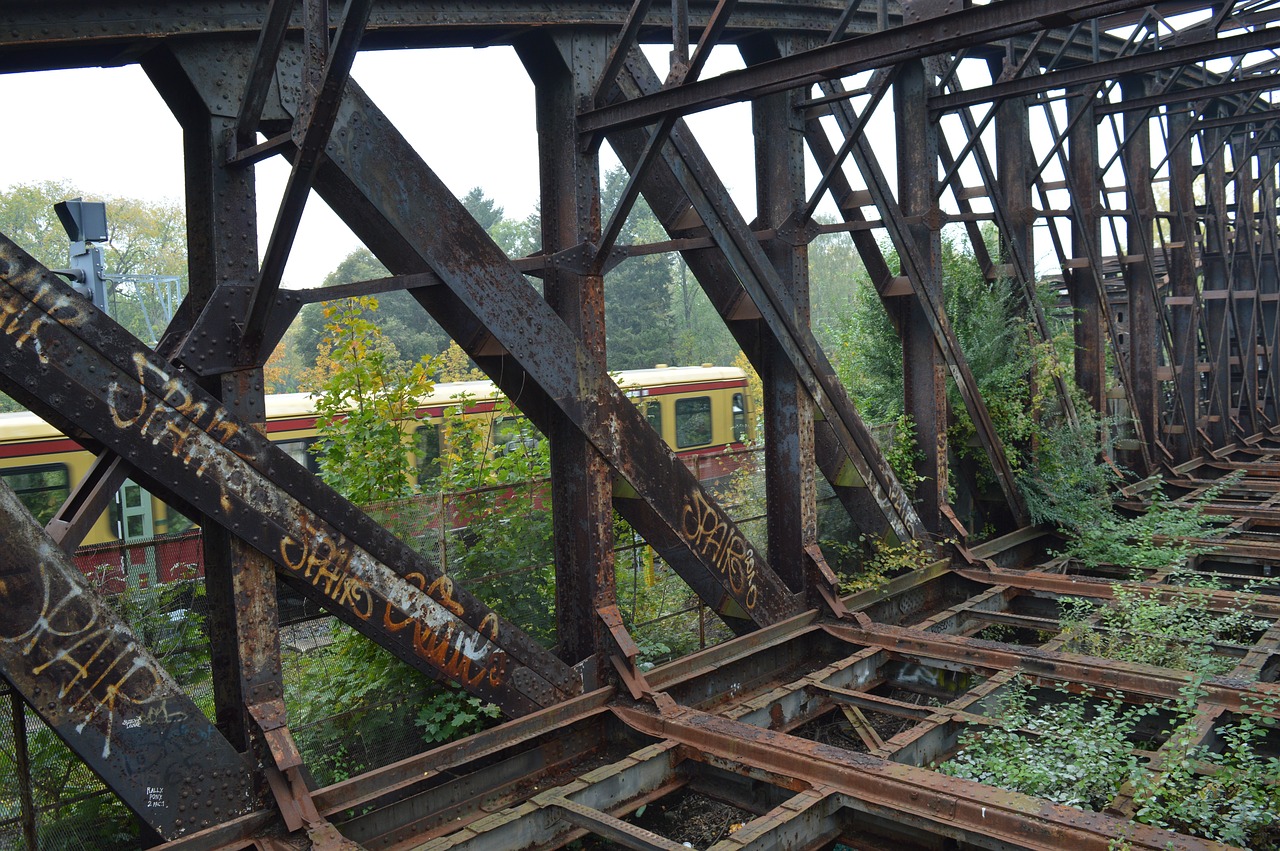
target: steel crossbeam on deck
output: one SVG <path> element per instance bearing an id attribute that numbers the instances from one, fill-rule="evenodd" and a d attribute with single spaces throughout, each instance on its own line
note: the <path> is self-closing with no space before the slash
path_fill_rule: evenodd
<path id="1" fill-rule="evenodd" d="M 998 726 L 1008 694 L 1148 707 L 1134 758 L 1155 786 L 1171 780 L 1186 743 L 1220 749 L 1223 725 L 1247 715 L 1266 727 L 1280 719 L 1280 264 L 1275 1 L 1011 0 L 956 5 L 943 0 L 430 2 L 415 0 L 52 0 L 0 3 L 0 73 L 140 64 L 183 128 L 190 291 L 159 344 L 147 347 L 0 234 L 0 387 L 97 458 L 42 530 L 0 460 L 0 679 L 13 716 L 0 715 L 0 738 L 15 741 L 16 789 L 0 786 L 0 839 L 34 851 L 48 825 L 81 800 L 122 802 L 149 844 L 186 851 L 559 848 L 576 842 L 665 851 L 684 847 L 685 808 L 729 807 L 699 845 L 721 851 L 828 848 L 1221 848 L 1209 839 L 1145 826 L 1141 783 L 1119 784 L 1094 813 L 942 773 L 970 731 Z M 549 441 L 552 562 L 545 642 L 479 579 L 462 582 L 423 540 L 401 540 L 290 459 L 265 433 L 264 364 L 305 302 L 405 290 Z M 760 378 L 760 517 L 746 517 L 738 487 L 699 480 L 611 377 L 610 287 L 627 264 L 661 255 L 683 264 Z M 508 258 L 376 101 L 359 86 L 359 51 L 461 46 L 513 50 L 534 86 L 540 249 Z M 342 781 L 317 789 L 315 770 L 347 750 L 318 755 L 298 726 L 289 654 L 317 653 L 281 622 L 296 593 L 410 666 L 501 708 L 504 723 L 449 744 L 350 767 Z M 148 631 L 126 624 L 109 589 L 84 583 L 73 552 L 127 478 L 200 525 L 202 611 L 211 695 L 184 695 Z M 1118 511 L 1143 511 L 1162 490 L 1211 521 L 1185 565 L 1085 564 L 1042 526 L 1045 430 L 1095 430 L 1105 467 L 1129 478 Z M 819 316 L 813 259 L 828 239 L 851 239 L 858 258 L 834 285 L 845 304 L 868 281 L 888 319 L 906 433 L 868 424 L 866 405 L 839 380 L 855 362 Z M 952 225 L 988 286 L 1012 293 L 1006 318 L 1041 355 L 1041 368 L 991 390 L 944 281 Z M 298 293 L 281 289 L 305 205 L 323 201 L 390 270 L 390 277 Z M 1087 655 L 1110 643 L 1187 650 L 1151 625 L 1118 626 L 1105 613 L 1123 602 L 1168 603 L 1247 620 L 1249 628 L 1194 643 L 1219 676 Z M 31 761 L 45 724 L 104 785 L 83 799 L 40 807 Z M 270 238 L 257 244 L 257 164 L 279 156 L 292 165 Z M 932 562 L 840 596 L 895 538 Z M 639 586 L 669 569 L 672 613 L 642 625 Z M 748 102 L 751 133 L 713 142 L 706 112 Z M 617 245 L 640 198 L 665 232 L 663 243 Z M 652 667 L 646 659 L 672 630 L 695 630 L 702 649 Z M 601 209 L 602 145 L 626 168 L 620 203 Z M 727 145 L 739 145 L 754 165 L 754 203 L 734 187 Z M 478 111 L 500 109 L 516 89 L 463 79 Z M 713 76 L 712 49 L 737 52 L 746 67 Z M 629 566 L 615 555 L 615 528 L 640 538 Z M 1007 384 L 1021 380 L 1035 416 L 1009 408 Z M 1263 759 L 1280 754 L 1273 731 L 1254 744 Z M 1159 727 L 1175 714 L 1185 721 L 1174 742 Z M 351 715 L 344 732 L 375 738 Z M 632 607 L 619 585 L 635 571 Z M 447 132 L 475 132 L 465 114 Z"/>

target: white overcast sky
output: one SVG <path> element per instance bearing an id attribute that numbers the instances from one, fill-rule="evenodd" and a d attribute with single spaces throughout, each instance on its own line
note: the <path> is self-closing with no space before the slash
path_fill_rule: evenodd
<path id="1" fill-rule="evenodd" d="M 538 185 L 533 88 L 513 49 L 499 48 L 362 52 L 353 67 L 353 75 L 458 196 L 479 185 L 513 218 L 523 218 L 537 207 Z M 24 115 L 23 127 L 42 128 L 40 132 L 9 132 L 0 141 L 0 188 L 43 180 L 68 180 L 88 195 L 183 201 L 181 133 L 177 124 L 138 66 L 125 67 L 0 75 L 0 94 L 10 114 Z M 737 104 L 692 118 L 691 124 L 749 219 L 754 205 L 749 107 Z M 317 196 L 311 196 L 285 276 L 285 286 L 314 286 L 360 243 Z M 289 166 L 278 157 L 258 166 L 260 246 L 265 248 Z M 718 49 L 706 76 L 740 64 L 735 51 Z M 617 163 L 605 148 L 602 158 L 605 168 Z M 653 57 L 665 57 L 665 50 L 655 49 Z"/>

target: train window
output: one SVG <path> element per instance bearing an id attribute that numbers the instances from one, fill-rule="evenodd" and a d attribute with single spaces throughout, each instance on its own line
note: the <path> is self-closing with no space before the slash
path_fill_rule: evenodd
<path id="1" fill-rule="evenodd" d="M 531 449 L 537 445 L 537 435 L 531 425 L 524 417 L 514 416 L 503 416 L 492 419 L 492 445 L 496 451 L 509 454 L 525 448 Z"/>
<path id="2" fill-rule="evenodd" d="M 126 480 L 118 492 L 121 522 L 120 537 L 127 541 L 138 540 L 153 537 L 155 532 L 151 495 L 139 485 L 131 480 Z"/>
<path id="3" fill-rule="evenodd" d="M 0 471 L 0 477 L 15 493 L 23 504 L 41 524 L 47 523 L 54 515 L 70 493 L 68 467 L 63 464 L 48 464 Z"/>
<path id="4" fill-rule="evenodd" d="M 312 472 L 317 472 L 318 465 L 314 456 L 309 449 L 314 442 L 310 439 L 298 439 L 278 442 L 274 444 L 306 469 Z"/>
<path id="5" fill-rule="evenodd" d="M 711 400 L 709 396 L 703 396 L 676 400 L 675 405 L 675 420 L 677 449 L 708 444 L 712 441 L 711 414 Z"/>
<path id="6" fill-rule="evenodd" d="M 645 414 L 648 421 L 652 428 L 661 435 L 663 430 L 662 421 L 662 404 L 658 401 L 650 401 L 645 404 Z"/>
<path id="7" fill-rule="evenodd" d="M 732 396 L 733 430 L 733 438 L 735 442 L 745 442 L 748 436 L 747 419 L 744 394 L 737 393 Z"/>
<path id="8" fill-rule="evenodd" d="M 419 486 L 425 485 L 438 479 L 440 472 L 440 429 L 434 425 L 422 425 L 415 432 L 416 437 L 415 454 L 417 462 L 417 471 Z"/>

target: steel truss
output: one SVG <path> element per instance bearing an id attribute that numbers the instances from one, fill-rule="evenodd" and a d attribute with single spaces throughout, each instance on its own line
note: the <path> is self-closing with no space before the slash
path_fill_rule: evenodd
<path id="1" fill-rule="evenodd" d="M 1214 646 L 1237 667 L 1199 690 L 1193 728 L 1209 743 L 1219 720 L 1246 707 L 1275 716 L 1280 601 L 1265 580 L 1280 551 L 1280 400 L 1277 207 L 1276 2 L 1001 1 L 969 6 L 940 2 L 560 2 L 54 0 L 0 4 L 0 72 L 139 62 L 180 121 L 184 136 L 191 292 L 155 348 L 134 339 L 0 233 L 0 387 L 98 454 L 97 464 L 42 533 L 7 487 L 0 487 L 0 523 L 8 557 L 0 571 L 0 674 L 169 848 L 555 848 L 589 834 L 635 849 L 681 847 L 623 818 L 686 789 L 731 802 L 751 815 L 717 849 L 968 846 L 1003 848 L 1205 847 L 1212 844 L 1135 825 L 1127 791 L 1096 815 L 935 773 L 967 724 L 987 724 L 1014 677 L 1079 693 L 1108 688 L 1132 704 L 1178 698 L 1189 674 L 1075 655 L 1059 636 L 1058 599 L 1108 600 L 1116 583 L 1167 594 L 1166 574 L 1088 576 L 1047 555 L 1056 541 L 1030 523 L 1013 464 L 954 332 L 942 294 L 942 228 L 962 227 L 988 279 L 1016 281 L 1028 335 L 1046 345 L 1069 312 L 1078 399 L 1059 375 L 1047 391 L 1066 420 L 1123 414 L 1116 460 L 1185 497 L 1238 474 L 1205 510 L 1231 519 L 1228 543 L 1191 566 L 1237 590 L 1204 592 L 1211 610 L 1243 609 L 1271 624 L 1254 642 Z M 279 289 L 302 211 L 314 190 L 391 270 L 393 277 L 341 287 L 340 295 L 407 290 L 551 441 L 558 646 L 551 652 L 287 457 L 252 426 L 263 419 L 262 365 L 302 304 L 335 295 Z M 604 272 L 632 255 L 679 251 L 764 382 L 768 547 L 757 546 L 648 425 L 605 370 Z M 543 250 L 528 258 L 506 258 L 349 73 L 358 49 L 512 44 L 536 86 Z M 409 664 L 500 706 L 505 725 L 324 789 L 309 788 L 283 699 L 277 577 Z M 135 479 L 203 526 L 216 719 L 205 719 L 144 646 L 79 579 L 68 558 L 125 477 Z M 810 327 L 808 246 L 821 233 L 847 233 L 902 341 L 906 409 L 920 432 L 919 485 L 902 487 Z M 643 674 L 615 605 L 612 513 L 619 512 L 738 638 Z M 946 560 L 844 600 L 816 539 L 819 476 L 862 532 L 950 543 Z M 758 197 L 754 222 L 745 219 L 683 118 L 695 112 L 750 101 Z M 948 381 L 958 389 L 996 483 L 974 512 L 958 517 L 948 486 Z M 292 166 L 270 239 L 258 252 L 253 164 L 280 155 Z M 670 238 L 653 246 L 616 244 L 625 215 L 643 195 Z M 616 210 L 600 210 L 599 146 L 607 142 L 631 174 Z M 714 47 L 739 49 L 743 70 L 700 79 Z M 674 45 L 670 69 L 655 69 L 638 47 L 647 41 Z M 1039 637 L 1030 646 L 974 637 L 993 625 Z M 1042 304 L 1036 283 L 1049 273 L 1070 311 Z M 966 523 L 1000 526 L 1006 536 L 971 545 Z M 844 719 L 843 740 L 805 738 L 831 718 Z M 866 132 L 891 118 L 896 145 L 889 151 Z M 834 223 L 813 217 L 826 197 L 839 211 Z M 868 717 L 901 722 L 887 737 Z"/>

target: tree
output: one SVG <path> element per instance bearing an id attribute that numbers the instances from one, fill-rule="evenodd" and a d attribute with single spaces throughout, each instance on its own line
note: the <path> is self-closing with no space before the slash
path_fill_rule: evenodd
<path id="1" fill-rule="evenodd" d="M 629 258 L 605 276 L 605 304 L 609 368 L 614 370 L 652 367 L 656 362 L 669 360 L 674 345 L 670 297 L 675 283 L 673 260 L 669 255 L 659 254 Z M 662 228 L 643 199 L 638 199 L 619 236 L 619 244 L 655 242 L 665 238 Z M 612 212 L 627 182 L 627 173 L 620 166 L 608 172 L 602 189 L 602 209 Z"/>
<path id="2" fill-rule="evenodd" d="M 401 357 L 413 362 L 441 354 L 448 348 L 451 339 L 409 292 L 397 291 L 379 297 L 379 323 L 383 338 L 394 344 Z M 529 223 L 516 223 L 503 218 L 503 210 L 477 186 L 462 199 L 468 210 L 508 254 L 519 257 L 534 250 L 528 234 Z M 325 331 L 326 320 L 321 305 L 312 304 L 304 307 L 295 323 L 299 328 L 295 341 L 298 360 L 303 370 L 315 367 L 318 348 Z M 320 284 L 326 287 L 389 276 L 391 272 L 366 248 L 359 248 L 349 254 Z M 299 389 L 310 389 L 303 380 Z"/>
<path id="3" fill-rule="evenodd" d="M 103 247 L 104 270 L 111 276 L 124 276 L 108 281 L 108 308 L 114 319 L 144 342 L 151 343 L 162 335 L 187 290 L 187 247 L 184 209 L 172 202 L 106 197 L 109 240 Z M 47 181 L 38 183 L 17 184 L 0 193 L 0 230 L 49 268 L 65 268 L 68 264 L 69 240 L 53 209 L 57 202 L 83 196 L 93 197 L 65 181 Z M 169 279 L 159 282 L 149 279 L 154 276 Z"/>
<path id="4" fill-rule="evenodd" d="M 858 289 L 870 286 L 869 278 L 848 235 L 842 233 L 820 234 L 809 245 L 809 279 L 811 324 L 817 337 L 825 346 L 833 342 L 832 328 L 838 324 L 850 300 Z M 821 223 L 828 223 L 835 220 L 821 216 L 816 219 Z"/>
<path id="5" fill-rule="evenodd" d="M 496 201 L 487 197 L 480 186 L 474 186 L 462 199 L 463 205 L 480 226 L 487 232 L 503 220 L 504 209 L 496 204 Z"/>
<path id="6" fill-rule="evenodd" d="M 441 382 L 458 382 L 484 380 L 485 376 L 483 372 L 475 366 L 464 350 L 456 342 L 452 341 L 439 358 L 439 368 L 437 380 Z"/>
<path id="7" fill-rule="evenodd" d="M 382 338 L 394 345 L 399 355 L 409 361 L 416 362 L 439 354 L 448 345 L 449 337 L 409 293 L 401 291 L 384 294 L 378 300 L 378 321 Z M 304 368 L 314 367 L 327 323 L 324 305 L 310 303 L 302 309 L 295 324 L 299 327 L 295 340 L 298 359 Z M 391 274 L 366 247 L 352 251 L 324 280 L 320 286 L 326 287 L 385 277 Z M 303 384 L 302 389 L 314 389 Z"/>
<path id="8" fill-rule="evenodd" d="M 296 338 L 302 332 L 302 326 L 295 322 L 290 326 L 264 366 L 264 388 L 266 393 L 271 394 L 299 392 L 306 372 Z"/>
<path id="9" fill-rule="evenodd" d="M 38 261 L 49 268 L 61 268 L 67 265 L 69 244 L 66 234 L 54 212 L 53 204 L 84 194 L 68 181 L 45 181 L 39 183 L 15 184 L 0 194 L 0 231 L 33 256 Z"/>
<path id="10" fill-rule="evenodd" d="M 368 316 L 378 310 L 377 299 L 366 297 L 333 302 L 325 307 L 326 335 L 322 340 L 318 360 L 327 373 L 316 400 L 317 428 L 321 436 L 312 448 L 325 481 L 358 504 L 404 497 L 416 492 L 408 462 L 413 437 L 404 424 L 417 419 L 418 400 L 434 389 L 429 376 L 435 367 L 429 358 L 410 363 L 399 360 L 397 351 Z"/>

